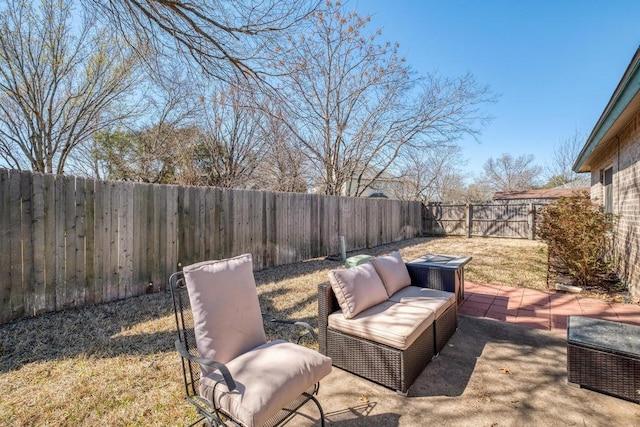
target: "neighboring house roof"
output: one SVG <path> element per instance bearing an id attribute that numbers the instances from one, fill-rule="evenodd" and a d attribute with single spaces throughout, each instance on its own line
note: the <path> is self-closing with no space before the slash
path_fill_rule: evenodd
<path id="1" fill-rule="evenodd" d="M 588 192 L 590 187 L 577 187 L 575 188 L 563 188 L 541 189 L 528 190 L 505 192 L 496 192 L 493 197 L 493 200 L 503 200 L 526 199 L 556 199 L 562 197 L 570 197 L 576 194 L 574 193 L 583 191 Z"/>
<path id="2" fill-rule="evenodd" d="M 366 197 L 373 198 L 389 198 L 382 192 L 376 192 L 374 193 L 370 194 Z"/>
<path id="3" fill-rule="evenodd" d="M 405 179 L 402 177 L 396 177 L 386 172 L 382 172 L 380 176 L 376 178 L 374 182 L 403 182 Z M 376 171 L 369 172 L 367 171 L 363 173 L 362 180 L 364 181 L 368 181 L 373 179 L 375 175 Z M 358 175 L 356 172 L 351 178 L 351 180 L 356 181 L 358 177 Z"/>
<path id="4" fill-rule="evenodd" d="M 365 191 L 361 196 L 364 197 L 376 197 L 397 198 L 406 182 L 406 179 L 402 177 L 395 177 L 385 171 L 382 172 L 378 178 L 374 179 L 376 171 L 372 170 L 373 171 L 365 171 L 360 184 L 368 184 L 367 189 L 359 188 Z M 345 195 L 350 192 L 352 196 L 354 194 L 357 183 L 357 175 L 354 175 L 351 179 L 344 182 L 342 188 L 342 194 Z M 349 190 L 350 183 L 352 185 L 351 189 Z M 376 195 L 371 195 L 372 193 Z"/>
<path id="5" fill-rule="evenodd" d="M 607 105 L 602 113 L 573 166 L 574 172 L 590 172 L 595 160 L 613 144 L 615 137 L 624 127 L 640 110 L 640 46 L 636 51 L 630 63 Z"/>

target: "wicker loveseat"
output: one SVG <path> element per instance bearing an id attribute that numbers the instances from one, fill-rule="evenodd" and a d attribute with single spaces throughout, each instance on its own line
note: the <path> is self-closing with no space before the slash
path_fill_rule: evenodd
<path id="1" fill-rule="evenodd" d="M 457 306 L 454 294 L 429 288 L 427 283 L 412 283 L 400 254 L 395 252 L 389 256 L 375 258 L 368 263 L 347 269 L 334 270 L 329 273 L 329 282 L 318 285 L 318 320 L 320 353 L 331 357 L 333 365 L 405 394 L 413 382 L 433 357 L 442 349 L 457 327 Z"/>

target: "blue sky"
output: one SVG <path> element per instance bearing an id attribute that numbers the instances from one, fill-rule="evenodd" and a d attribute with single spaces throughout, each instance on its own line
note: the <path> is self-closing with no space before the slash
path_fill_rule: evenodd
<path id="1" fill-rule="evenodd" d="M 602 112 L 640 43 L 640 1 L 614 0 L 540 0 L 536 1 L 504 0 L 362 0 L 350 4 L 362 15 L 371 15 L 371 28 L 381 28 L 383 41 L 397 41 L 412 68 L 420 73 L 436 72 L 445 76 L 456 76 L 471 72 L 479 83 L 488 85 L 499 97 L 497 102 L 485 108 L 495 119 L 482 131 L 479 144 L 470 138 L 462 141 L 469 172 L 478 175 L 488 158 L 508 153 L 514 156 L 533 153 L 536 164 L 544 165 L 556 145 L 573 135 L 576 130 L 588 135 Z"/>

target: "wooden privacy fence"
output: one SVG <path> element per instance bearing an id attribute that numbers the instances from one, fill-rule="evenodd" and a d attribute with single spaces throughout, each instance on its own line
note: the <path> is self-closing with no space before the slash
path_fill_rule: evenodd
<path id="1" fill-rule="evenodd" d="M 169 275 L 180 266 L 203 260 L 229 257 L 248 252 L 252 252 L 256 269 L 339 253 L 339 236 L 345 236 L 348 251 L 371 247 L 421 235 L 421 202 L 235 190 L 206 187 L 186 187 L 125 182 L 112 182 L 0 169 L 0 234 L 2 249 L 0 260 L 0 323 L 22 317 L 77 306 L 105 302 L 164 289 Z"/>
<path id="2" fill-rule="evenodd" d="M 495 203 L 469 204 L 429 204 L 424 206 L 423 219 L 424 217 L 423 229 L 425 234 L 431 236 L 454 235 L 468 236 L 499 237 L 535 239 L 536 222 L 540 216 L 536 214 L 545 203 Z"/>

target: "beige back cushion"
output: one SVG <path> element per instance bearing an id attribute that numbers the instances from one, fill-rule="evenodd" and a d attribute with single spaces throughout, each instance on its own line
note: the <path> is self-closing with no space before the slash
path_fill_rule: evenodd
<path id="1" fill-rule="evenodd" d="M 201 356 L 218 362 L 227 363 L 242 354 L 265 343 L 266 339 L 253 273 L 251 254 L 245 254 L 231 259 L 208 261 L 188 266 L 183 269 L 194 319 L 194 329 L 197 348 Z M 213 369 L 203 367 L 203 375 L 207 375 Z"/>
<path id="2" fill-rule="evenodd" d="M 329 280 L 343 313 L 346 318 L 350 319 L 364 310 L 389 299 L 384 286 L 373 265 L 368 263 L 346 269 L 335 270 L 329 271 Z"/>
<path id="3" fill-rule="evenodd" d="M 372 259 L 371 261 L 382 281 L 389 297 L 398 291 L 410 285 L 411 281 L 407 268 L 399 252 L 395 250 L 391 255 Z"/>

